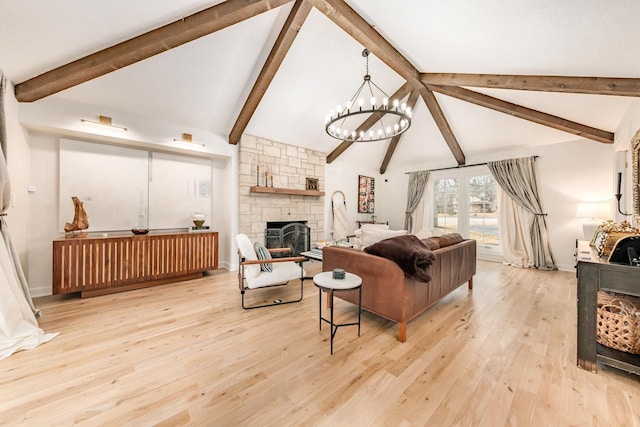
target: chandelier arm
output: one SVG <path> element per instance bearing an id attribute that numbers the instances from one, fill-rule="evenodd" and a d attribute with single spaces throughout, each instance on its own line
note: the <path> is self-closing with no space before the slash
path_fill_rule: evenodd
<path id="1" fill-rule="evenodd" d="M 376 84 L 375 83 L 373 80 L 370 80 L 369 83 L 374 85 L 385 97 L 390 98 L 388 94 Z"/>

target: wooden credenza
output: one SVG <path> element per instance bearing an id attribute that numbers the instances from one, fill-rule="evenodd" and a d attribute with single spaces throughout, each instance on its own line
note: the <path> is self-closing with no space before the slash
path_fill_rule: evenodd
<path id="1" fill-rule="evenodd" d="M 630 295 L 640 296 L 640 267 L 610 263 L 597 255 L 587 241 L 579 241 L 577 249 L 577 321 L 578 325 L 577 338 L 577 363 L 579 367 L 596 373 L 598 363 L 607 365 L 640 375 L 640 355 L 631 354 L 604 346 L 596 342 L 597 314 L 597 291 L 607 291 Z"/>
<path id="2" fill-rule="evenodd" d="M 218 232 L 211 232 L 150 234 L 146 235 L 96 236 L 58 239 L 53 241 L 53 294 L 62 294 L 80 292 L 82 297 L 106 294 L 200 277 L 205 271 L 218 269 Z"/>

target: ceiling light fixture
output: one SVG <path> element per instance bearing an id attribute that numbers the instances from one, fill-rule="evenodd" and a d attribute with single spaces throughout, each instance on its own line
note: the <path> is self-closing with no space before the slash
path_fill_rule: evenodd
<path id="1" fill-rule="evenodd" d="M 100 115 L 98 122 L 86 119 L 81 119 L 81 122 L 99 126 L 118 130 L 123 131 L 127 131 L 126 127 L 119 126 L 112 123 L 112 118 L 110 117 Z"/>
<path id="2" fill-rule="evenodd" d="M 344 106 L 338 104 L 335 110 L 331 110 L 325 117 L 325 129 L 327 134 L 336 139 L 354 142 L 377 141 L 392 138 L 405 132 L 411 126 L 411 108 L 397 100 L 389 100 L 389 96 L 377 85 L 373 81 L 369 73 L 369 50 L 364 48 L 362 55 L 366 60 L 366 72 L 363 82 L 352 97 Z M 379 114 L 379 120 L 366 131 L 355 131 L 361 125 L 357 121 L 357 116 Z M 369 106 L 365 107 L 364 97 L 369 97 Z"/>
<path id="3" fill-rule="evenodd" d="M 175 138 L 172 140 L 175 142 L 181 142 L 198 145 L 205 147 L 204 143 L 197 142 L 192 140 L 192 135 L 188 133 L 183 133 L 181 139 Z"/>

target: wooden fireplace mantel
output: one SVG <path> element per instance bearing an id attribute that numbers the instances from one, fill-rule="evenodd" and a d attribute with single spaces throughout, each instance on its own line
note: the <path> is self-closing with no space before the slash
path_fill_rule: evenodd
<path id="1" fill-rule="evenodd" d="M 312 196 L 317 197 L 326 195 L 324 191 L 314 190 L 305 190 L 286 188 L 273 187 L 255 186 L 250 186 L 250 193 L 261 193 L 280 194 L 291 195 Z"/>

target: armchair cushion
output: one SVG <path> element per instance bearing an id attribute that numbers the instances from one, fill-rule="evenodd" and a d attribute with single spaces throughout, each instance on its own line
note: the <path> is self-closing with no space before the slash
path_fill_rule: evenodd
<path id="1" fill-rule="evenodd" d="M 258 260 L 254 247 L 251 241 L 247 235 L 243 234 L 238 234 L 236 237 L 236 242 L 241 256 L 245 259 L 249 261 L 253 261 Z M 261 269 L 260 264 L 249 264 L 244 266 L 244 274 L 247 279 L 257 277 L 260 273 Z"/>
<path id="2" fill-rule="evenodd" d="M 264 245 L 259 242 L 254 242 L 254 248 L 259 260 L 268 260 L 272 259 L 271 253 L 269 251 Z M 260 270 L 268 272 L 272 272 L 273 268 L 272 263 L 263 263 Z"/>
<path id="3" fill-rule="evenodd" d="M 247 278 L 247 287 L 253 289 L 273 285 L 279 283 L 284 283 L 296 279 L 301 279 L 306 274 L 299 264 L 292 261 L 287 261 L 285 262 L 274 262 L 272 265 L 272 272 L 263 271 L 253 278 Z"/>

